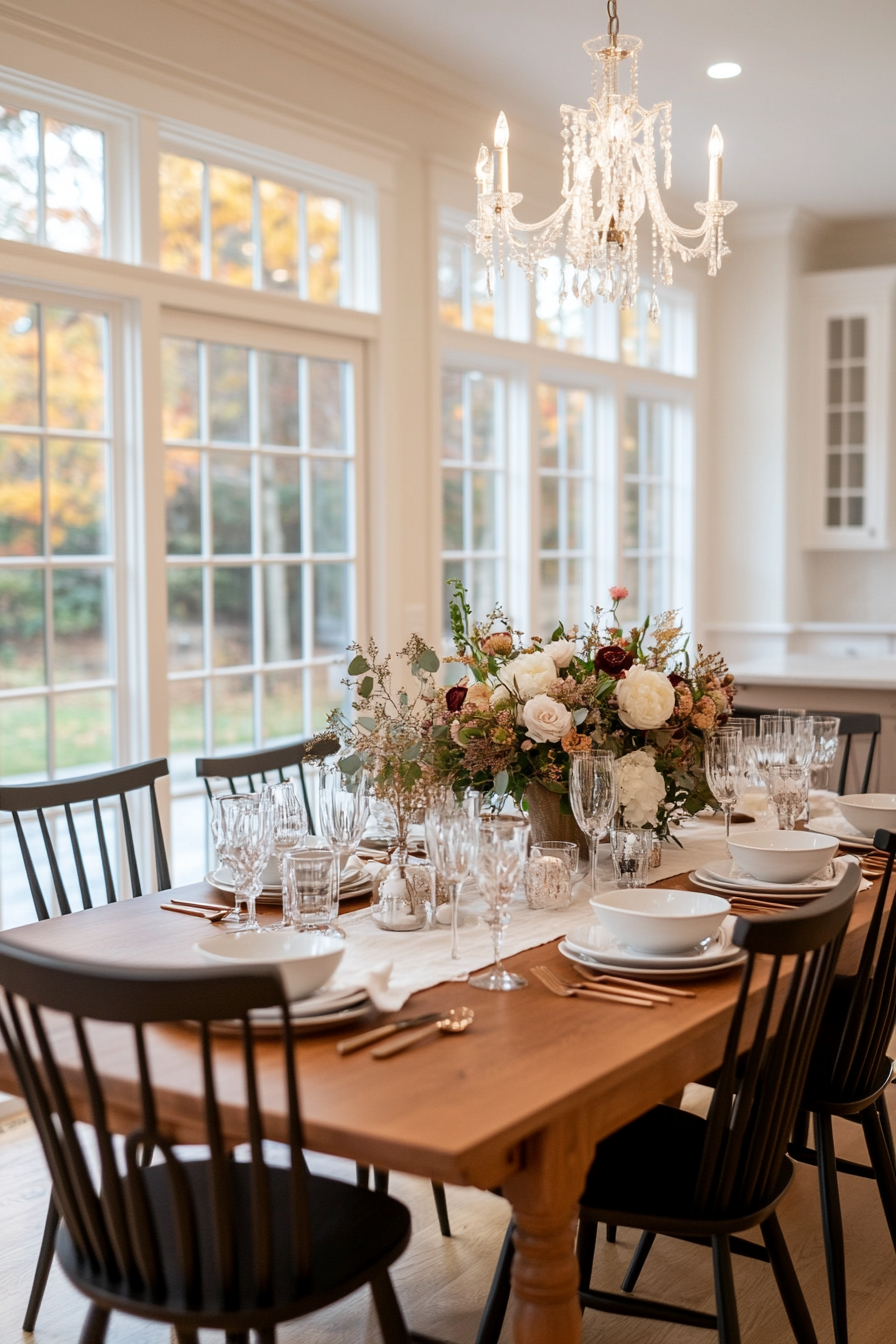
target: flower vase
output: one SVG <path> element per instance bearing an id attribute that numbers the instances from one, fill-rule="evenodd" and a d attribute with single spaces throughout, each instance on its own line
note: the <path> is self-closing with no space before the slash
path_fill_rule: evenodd
<path id="1" fill-rule="evenodd" d="M 426 927 L 433 898 L 433 870 L 428 863 L 410 863 L 406 847 L 398 847 L 391 853 L 389 863 L 375 876 L 371 901 L 373 918 L 380 928 L 390 931 L 401 932 L 417 931 Z"/>
<path id="2" fill-rule="evenodd" d="M 556 840 L 572 841 L 578 845 L 581 858 L 587 862 L 589 855 L 588 839 L 571 813 L 562 813 L 560 809 L 561 797 L 536 781 L 532 781 L 527 787 L 525 797 L 533 842 Z"/>

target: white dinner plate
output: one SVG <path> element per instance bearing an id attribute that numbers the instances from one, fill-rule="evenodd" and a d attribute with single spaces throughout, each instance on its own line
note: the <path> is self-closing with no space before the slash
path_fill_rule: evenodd
<path id="1" fill-rule="evenodd" d="M 367 873 L 359 875 L 358 881 L 353 880 L 340 885 L 340 897 L 352 897 L 370 893 L 373 888 L 373 878 Z M 258 905 L 282 905 L 282 890 L 280 886 L 265 886 L 257 899 Z M 206 874 L 205 881 L 211 886 L 230 895 L 234 894 L 234 886 L 232 882 L 220 878 L 216 875 L 220 870 Z"/>
<path id="2" fill-rule="evenodd" d="M 816 890 L 796 894 L 792 892 L 780 893 L 763 888 L 740 889 L 704 878 L 700 878 L 696 871 L 689 874 L 690 881 L 700 889 L 724 896 L 729 899 L 736 897 L 739 889 L 745 896 L 748 891 L 750 897 L 760 901 L 765 897 L 774 902 L 798 906 L 803 905 L 822 894 Z"/>
<path id="3" fill-rule="evenodd" d="M 806 829 L 817 833 L 828 834 L 838 839 L 842 844 L 851 846 L 856 849 L 870 849 L 874 848 L 873 840 L 865 836 L 854 827 L 842 816 L 830 815 L 811 819 L 806 824 Z"/>
<path id="4" fill-rule="evenodd" d="M 711 861 L 693 872 L 693 876 L 699 881 L 721 885 L 732 891 L 754 892 L 796 896 L 818 895 L 832 889 L 844 874 L 846 861 L 842 859 L 834 861 L 834 874 L 830 877 L 817 877 L 798 883 L 783 883 L 763 882 L 742 871 L 737 877 L 731 875 L 735 865 L 733 859 Z"/>
<path id="5" fill-rule="evenodd" d="M 731 915 L 723 921 L 717 937 L 706 946 L 681 954 L 658 955 L 635 951 L 615 939 L 606 928 L 597 921 L 580 925 L 566 934 L 565 943 L 573 950 L 590 958 L 598 958 L 603 964 L 626 965 L 644 970 L 665 968 L 674 969 L 692 965 L 724 964 L 739 957 L 741 950 L 732 943 L 731 936 L 735 921 Z"/>
<path id="6" fill-rule="evenodd" d="M 616 960 L 604 960 L 598 957 L 589 956 L 572 947 L 564 940 L 559 943 L 559 952 L 570 961 L 586 968 L 619 976 L 627 976 L 642 980 L 660 980 L 689 979 L 719 975 L 739 966 L 746 958 L 746 952 L 738 948 L 735 956 L 723 961 L 706 964 L 696 960 L 686 967 L 643 967 Z"/>
<path id="7" fill-rule="evenodd" d="M 366 1015 L 373 1007 L 365 992 L 362 1001 L 315 1014 L 300 1014 L 296 1012 L 299 1004 L 291 1005 L 292 1028 L 295 1034 L 310 1034 L 316 1031 L 351 1024 Z M 278 1007 L 251 1010 L 249 1014 L 254 1033 L 270 1035 L 280 1035 L 282 1017 Z M 215 1035 L 236 1035 L 242 1032 L 242 1024 L 235 1020 L 218 1022 L 214 1026 Z"/>

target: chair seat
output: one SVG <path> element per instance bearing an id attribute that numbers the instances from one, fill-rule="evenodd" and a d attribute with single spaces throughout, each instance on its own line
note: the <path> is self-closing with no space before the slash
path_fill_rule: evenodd
<path id="1" fill-rule="evenodd" d="M 760 1222 L 784 1194 L 792 1174 L 792 1164 L 785 1158 L 773 1195 L 762 1207 L 730 1210 L 724 1217 L 715 1217 L 695 1209 L 694 1197 L 707 1129 L 706 1120 L 689 1112 L 659 1105 L 598 1144 L 580 1201 L 583 1213 L 602 1222 L 659 1231 L 694 1233 L 696 1224 L 705 1225 L 706 1232 L 736 1232 Z"/>
<path id="2" fill-rule="evenodd" d="M 311 1265 L 307 1279 L 297 1284 L 292 1274 L 289 1249 L 289 1170 L 268 1167 L 274 1227 L 281 1234 L 273 1241 L 271 1291 L 259 1291 L 255 1281 L 252 1228 L 252 1167 L 246 1163 L 232 1163 L 232 1188 L 240 1237 L 236 1252 L 237 1281 L 232 1299 L 226 1301 L 217 1271 L 214 1244 L 215 1224 L 209 1192 L 210 1162 L 197 1160 L 182 1165 L 192 1190 L 198 1214 L 198 1235 L 201 1282 L 198 1299 L 190 1301 L 179 1258 L 169 1178 L 165 1164 L 149 1167 L 141 1173 L 160 1233 L 160 1250 L 165 1282 L 163 1293 L 154 1297 L 147 1285 L 133 1286 L 94 1269 L 80 1258 L 64 1222 L 57 1236 L 57 1251 L 62 1267 L 73 1283 L 106 1307 L 156 1319 L 170 1319 L 174 1313 L 189 1328 L 225 1328 L 232 1331 L 262 1327 L 309 1313 L 352 1291 L 389 1266 L 402 1252 L 410 1239 L 410 1214 L 404 1205 L 389 1196 L 325 1177 L 307 1175 L 309 1222 L 312 1230 Z"/>

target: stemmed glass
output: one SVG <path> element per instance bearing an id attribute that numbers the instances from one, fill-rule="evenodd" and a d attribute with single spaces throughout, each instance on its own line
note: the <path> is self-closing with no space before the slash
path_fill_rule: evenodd
<path id="1" fill-rule="evenodd" d="M 488 922 L 491 928 L 494 951 L 494 963 L 488 970 L 469 978 L 470 986 L 487 990 L 508 991 L 527 987 L 527 980 L 506 970 L 499 956 L 504 932 L 510 917 L 510 901 L 525 864 L 530 833 L 528 824 L 517 818 L 499 816 L 482 822 L 479 835 L 477 870 L 480 891 L 487 901 L 489 911 Z"/>
<path id="2" fill-rule="evenodd" d="M 726 842 L 730 834 L 731 817 L 735 804 L 745 788 L 748 766 L 743 737 L 737 729 L 727 731 L 723 729 L 713 732 L 706 742 L 704 762 L 707 780 L 714 796 L 721 806 L 724 814 Z"/>
<path id="3" fill-rule="evenodd" d="M 471 872 L 476 860 L 480 827 L 478 795 L 458 799 L 449 789 L 439 800 L 428 807 L 425 814 L 425 833 L 427 853 L 439 877 L 444 881 L 448 889 L 451 917 L 451 958 L 459 959 L 457 924 L 459 892 L 465 877 Z"/>
<path id="4" fill-rule="evenodd" d="M 813 731 L 815 747 L 811 765 L 813 782 L 819 787 L 829 788 L 829 772 L 838 751 L 840 719 L 834 716 L 813 716 Z"/>
<path id="5" fill-rule="evenodd" d="M 290 927 L 289 903 L 284 868 L 284 856 L 299 844 L 308 833 L 308 818 L 303 804 L 299 797 L 292 779 L 266 786 L 272 809 L 273 848 L 278 860 L 283 908 L 283 918 L 280 924 L 272 926 L 276 930 Z"/>
<path id="6" fill-rule="evenodd" d="M 224 846 L 224 835 L 221 808 L 222 796 L 213 795 L 211 799 L 211 819 L 210 828 L 212 839 L 216 854 L 216 861 L 219 866 L 225 861 Z M 223 918 L 222 923 L 235 923 L 239 925 L 242 921 L 240 911 L 239 902 L 236 901 L 233 912 Z"/>
<path id="7" fill-rule="evenodd" d="M 614 754 L 606 749 L 587 752 L 573 752 L 570 758 L 569 795 L 575 819 L 588 839 L 590 858 L 590 881 L 593 890 L 597 893 L 599 845 L 601 836 L 606 832 L 617 809 L 617 791 Z"/>
<path id="8" fill-rule="evenodd" d="M 367 823 L 371 792 L 368 774 L 362 770 L 350 775 L 341 770 L 338 764 L 325 764 L 320 767 L 318 809 L 321 837 L 337 859 L 334 878 L 337 894 L 342 871 L 349 856 L 357 850 Z"/>
<path id="9" fill-rule="evenodd" d="M 223 843 L 223 855 L 234 876 L 236 902 L 246 901 L 248 918 L 239 926 L 246 931 L 261 931 L 256 918 L 256 900 L 262 889 L 262 873 L 271 856 L 273 845 L 272 811 L 270 801 L 266 793 L 223 797 L 220 802 L 221 832 Z"/>

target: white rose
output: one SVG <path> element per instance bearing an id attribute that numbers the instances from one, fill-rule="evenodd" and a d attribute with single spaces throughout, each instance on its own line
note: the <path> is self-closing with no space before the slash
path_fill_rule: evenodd
<path id="1" fill-rule="evenodd" d="M 616 696 L 621 721 L 630 728 L 645 731 L 659 728 L 667 722 L 675 707 L 675 694 L 673 686 L 666 676 L 636 663 L 617 683 Z"/>
<path id="2" fill-rule="evenodd" d="M 511 694 L 507 687 L 502 683 L 495 687 L 491 695 L 490 704 L 492 709 L 499 709 L 510 702 L 512 698 Z"/>
<path id="3" fill-rule="evenodd" d="M 556 668 L 561 669 L 567 668 L 575 655 L 576 650 L 574 642 L 566 639 L 558 639 L 545 646 L 544 652 L 550 655 Z"/>
<path id="4" fill-rule="evenodd" d="M 569 709 L 546 694 L 537 694 L 527 701 L 522 710 L 522 722 L 526 729 L 529 737 L 536 742 L 557 742 L 573 729 L 574 724 L 573 715 Z"/>
<path id="5" fill-rule="evenodd" d="M 521 700 L 525 701 L 545 692 L 550 684 L 556 679 L 557 671 L 553 658 L 546 652 L 542 651 L 521 655 L 505 666 L 502 671 L 502 677 L 509 687 L 514 687 Z"/>
<path id="6" fill-rule="evenodd" d="M 639 750 L 619 758 L 615 763 L 615 769 L 619 806 L 623 809 L 625 821 L 633 826 L 651 826 L 656 824 L 659 804 L 665 799 L 666 789 L 663 777 L 655 767 L 653 756 L 648 751 Z"/>

